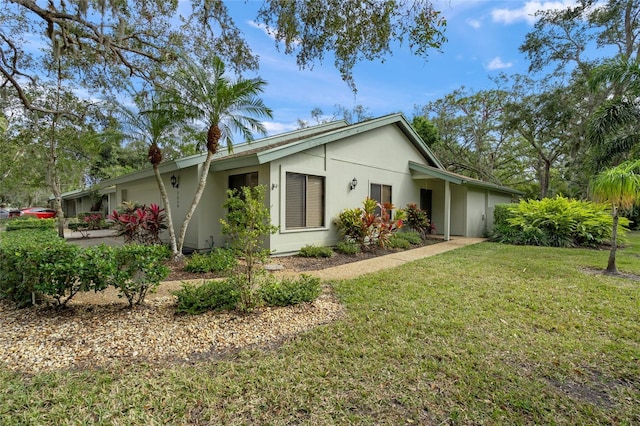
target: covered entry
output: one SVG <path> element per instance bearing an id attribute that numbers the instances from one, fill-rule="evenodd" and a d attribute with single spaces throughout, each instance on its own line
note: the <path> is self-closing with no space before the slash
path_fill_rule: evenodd
<path id="1" fill-rule="evenodd" d="M 428 211 L 431 222 L 436 228 L 438 233 L 444 235 L 444 240 L 449 240 L 452 235 L 468 237 L 483 237 L 493 224 L 493 207 L 497 204 L 511 203 L 514 197 L 523 194 L 519 191 L 474 179 L 433 167 L 409 161 L 409 167 L 412 178 L 420 188 L 420 207 Z"/>

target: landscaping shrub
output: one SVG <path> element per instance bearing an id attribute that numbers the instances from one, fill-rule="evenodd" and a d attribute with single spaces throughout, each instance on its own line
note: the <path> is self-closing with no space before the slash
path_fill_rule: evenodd
<path id="1" fill-rule="evenodd" d="M 428 216 L 427 211 L 421 209 L 414 203 L 408 203 L 405 210 L 406 218 L 406 223 L 408 227 L 418 233 L 422 239 L 426 239 L 426 237 L 431 231 L 431 225 Z"/>
<path id="2" fill-rule="evenodd" d="M 81 251 L 80 247 L 68 243 L 62 239 L 54 240 L 44 248 L 33 252 L 30 257 L 33 262 L 31 266 L 36 266 L 36 268 L 33 285 L 35 291 L 44 295 L 49 296 L 53 299 L 56 306 L 64 306 L 75 294 L 83 289 L 83 283 L 77 279 L 78 265 L 78 258 Z"/>
<path id="3" fill-rule="evenodd" d="M 573 200 L 558 196 L 541 200 L 522 201 L 517 204 L 496 206 L 494 213 L 494 227 L 490 235 L 492 241 L 514 244 L 562 247 L 596 247 L 608 242 L 611 236 L 612 218 L 607 206 L 587 201 Z M 621 218 L 619 232 L 623 236 L 629 222 L 627 218 Z"/>
<path id="4" fill-rule="evenodd" d="M 172 293 L 178 298 L 176 311 L 180 313 L 199 314 L 211 310 L 215 311 L 228 310 L 234 309 L 239 304 L 239 294 L 236 288 L 236 283 L 230 280 L 225 280 L 221 281 L 208 281 L 198 286 L 186 283 L 182 285 L 181 289 Z"/>
<path id="5" fill-rule="evenodd" d="M 242 266 L 230 279 L 236 284 L 240 297 L 238 309 L 245 311 L 253 309 L 259 301 L 259 296 L 256 294 L 259 288 L 259 282 L 265 272 L 262 266 L 269 254 L 269 250 L 264 248 L 264 243 L 269 234 L 276 232 L 278 228 L 271 224 L 269 209 L 265 203 L 266 186 L 261 185 L 254 187 L 242 187 L 241 192 L 228 190 L 228 198 L 223 206 L 229 210 L 226 219 L 221 219 L 222 231 L 229 239 L 229 245 L 238 254 L 244 258 Z"/>
<path id="6" fill-rule="evenodd" d="M 404 238 L 398 233 L 393 235 L 389 238 L 388 245 L 388 247 L 392 248 L 403 249 L 407 249 L 411 248 L 411 244 L 408 240 Z"/>
<path id="7" fill-rule="evenodd" d="M 341 240 L 357 242 L 363 248 L 367 248 L 374 245 L 384 248 L 388 243 L 389 237 L 403 226 L 403 221 L 405 214 L 403 210 L 397 210 L 393 218 L 390 213 L 394 208 L 393 204 L 389 203 L 379 203 L 372 199 L 367 197 L 363 202 L 363 207 L 360 209 L 349 209 L 343 210 L 335 220 Z"/>
<path id="8" fill-rule="evenodd" d="M 423 244 L 423 240 L 421 236 L 418 232 L 410 231 L 406 231 L 402 232 L 399 232 L 393 235 L 396 237 L 407 241 L 412 245 L 421 245 Z"/>
<path id="9" fill-rule="evenodd" d="M 361 251 L 360 245 L 353 241 L 339 241 L 336 245 L 335 250 L 340 253 L 348 255 L 354 255 L 360 253 Z"/>
<path id="10" fill-rule="evenodd" d="M 42 230 L 31 229 L 5 233 L 0 240 L 0 297 L 7 298 L 15 302 L 20 307 L 29 306 L 35 295 L 39 301 L 42 296 L 49 296 L 57 306 L 63 306 L 76 294 L 81 291 L 101 291 L 110 286 L 114 286 L 121 296 L 127 298 L 130 306 L 143 303 L 145 296 L 149 291 L 153 291 L 168 274 L 169 270 L 163 263 L 170 255 L 170 250 L 164 246 L 147 246 L 135 244 L 118 247 L 97 246 L 83 249 L 58 237 L 54 229 Z"/>
<path id="11" fill-rule="evenodd" d="M 123 237 L 125 243 L 136 243 L 148 245 L 154 245 L 161 244 L 160 233 L 162 230 L 167 229 L 167 219 L 163 209 L 156 204 L 152 204 L 149 206 L 144 205 L 140 206 L 125 202 L 122 205 L 121 211 L 114 210 L 108 218 L 113 221 L 117 236 Z"/>
<path id="12" fill-rule="evenodd" d="M 304 302 L 310 302 L 316 299 L 320 295 L 321 291 L 320 279 L 309 275 L 303 274 L 296 280 L 289 278 L 284 278 L 280 281 L 273 279 L 268 281 L 261 287 L 260 292 L 262 300 L 269 306 L 286 306 L 298 304 Z"/>
<path id="13" fill-rule="evenodd" d="M 105 220 L 104 215 L 100 212 L 84 212 L 82 213 L 78 213 L 77 216 L 78 222 L 90 230 L 96 230 L 101 229 L 105 227 Z"/>
<path id="14" fill-rule="evenodd" d="M 184 267 L 185 271 L 198 273 L 219 272 L 223 272 L 231 270 L 237 265 L 237 260 L 232 250 L 221 248 L 214 248 L 211 252 L 202 254 L 198 253 L 194 253 L 191 257 L 188 258 Z"/>
<path id="15" fill-rule="evenodd" d="M 18 307 L 23 307 L 31 304 L 35 291 L 34 285 L 39 279 L 39 272 L 40 268 L 39 257 L 41 252 L 47 250 L 47 246 L 52 246 L 65 242 L 56 233 L 53 227 L 40 228 L 23 228 L 9 232 L 3 233 L 0 243 L 0 297 L 9 299 L 15 302 Z M 19 220 L 21 222 L 42 220 L 42 219 Z"/>
<path id="16" fill-rule="evenodd" d="M 40 219 L 33 217 L 20 217 L 10 221 L 6 225 L 6 231 L 14 231 L 31 229 L 32 230 L 48 230 L 55 229 L 56 225 L 56 219 Z"/>
<path id="17" fill-rule="evenodd" d="M 97 292 L 102 291 L 111 286 L 117 287 L 116 279 L 118 279 L 118 265 L 116 259 L 116 251 L 120 249 L 101 244 L 97 246 L 89 247 L 83 250 L 77 262 L 77 275 L 82 287 L 82 291 L 93 291 Z"/>
<path id="18" fill-rule="evenodd" d="M 170 269 L 162 263 L 170 257 L 170 250 L 165 246 L 155 245 L 129 244 L 117 248 L 115 254 L 115 258 L 118 269 L 113 283 L 117 291 L 119 297 L 126 297 L 130 307 L 144 303 L 145 296 L 149 291 L 153 292 L 158 286 L 161 280 L 167 277 Z"/>
<path id="19" fill-rule="evenodd" d="M 329 247 L 320 247 L 312 245 L 308 245 L 301 248 L 298 253 L 298 256 L 302 257 L 311 258 L 328 258 L 333 256 L 334 254 L 333 250 Z"/>

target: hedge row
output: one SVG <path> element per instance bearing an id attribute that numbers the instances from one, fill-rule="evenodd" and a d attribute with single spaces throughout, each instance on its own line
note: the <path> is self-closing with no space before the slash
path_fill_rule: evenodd
<path id="1" fill-rule="evenodd" d="M 165 246 L 145 246 L 133 244 L 119 247 L 111 247 L 103 245 L 85 248 L 70 244 L 58 237 L 54 230 L 50 229 L 22 230 L 2 234 L 0 241 L 0 297 L 11 299 L 19 306 L 24 306 L 43 298 L 51 299 L 56 306 L 63 306 L 79 292 L 90 291 L 102 291 L 109 287 L 114 287 L 120 297 L 125 297 L 130 305 L 142 304 L 148 291 L 154 290 L 170 271 L 162 262 L 171 254 Z"/>

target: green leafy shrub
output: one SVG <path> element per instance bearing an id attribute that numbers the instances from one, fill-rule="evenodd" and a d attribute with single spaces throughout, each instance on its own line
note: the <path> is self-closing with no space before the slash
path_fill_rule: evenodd
<path id="1" fill-rule="evenodd" d="M 149 245 L 157 245 L 161 244 L 160 235 L 161 231 L 167 228 L 167 218 L 163 208 L 153 203 L 149 206 L 143 205 L 141 206 L 130 203 L 124 202 L 120 211 L 115 210 L 107 217 L 113 221 L 117 236 L 123 237 L 125 243 L 135 243 Z"/>
<path id="2" fill-rule="evenodd" d="M 105 219 L 103 213 L 99 212 L 83 212 L 77 214 L 78 223 L 86 227 L 90 230 L 94 230 L 101 229 L 105 227 Z"/>
<path id="3" fill-rule="evenodd" d="M 262 266 L 270 251 L 264 247 L 266 238 L 271 234 L 277 232 L 277 227 L 272 225 L 269 209 L 265 203 L 266 186 L 262 185 L 254 187 L 241 187 L 241 194 L 236 191 L 228 191 L 228 198 L 223 206 L 229 210 L 226 219 L 221 219 L 222 231 L 229 239 L 229 246 L 238 254 L 244 258 L 243 264 L 230 279 L 236 284 L 240 297 L 238 309 L 245 311 L 253 309 L 259 301 L 257 293 L 260 281 L 266 272 Z"/>
<path id="4" fill-rule="evenodd" d="M 427 234 L 431 233 L 431 225 L 428 216 L 427 211 L 421 209 L 414 203 L 408 203 L 405 210 L 406 218 L 406 223 L 408 227 L 418 233 L 418 234 L 422 239 L 426 239 Z"/>
<path id="5" fill-rule="evenodd" d="M 363 202 L 363 207 L 360 209 L 347 209 L 342 211 L 334 221 L 337 226 L 341 240 L 346 241 L 352 241 L 358 243 L 362 248 L 366 248 L 376 245 L 382 248 L 386 246 L 391 235 L 402 227 L 405 214 L 403 210 L 396 210 L 395 215 L 392 217 L 391 213 L 395 207 L 390 203 L 379 203 L 375 200 L 367 197 Z"/>
<path id="6" fill-rule="evenodd" d="M 509 205 L 496 206 L 494 213 L 494 227 L 490 235 L 492 241 L 514 244 L 562 247 L 596 247 L 605 243 L 611 238 L 612 218 L 606 205 L 585 201 L 573 200 L 558 196 L 541 200 L 531 200 Z M 618 232 L 623 236 L 629 222 L 626 218 L 621 218 Z"/>
<path id="7" fill-rule="evenodd" d="M 36 295 L 34 284 L 39 281 L 40 271 L 40 256 L 42 251 L 47 250 L 47 247 L 56 245 L 64 242 L 57 234 L 52 227 L 42 228 L 23 228 L 2 234 L 0 241 L 0 297 L 14 301 L 18 307 L 28 306 Z M 30 219 L 30 221 L 38 221 L 41 219 Z"/>
<path id="8" fill-rule="evenodd" d="M 303 274 L 297 280 L 285 278 L 279 281 L 274 279 L 268 281 L 261 287 L 260 292 L 262 300 L 269 306 L 286 306 L 293 305 L 305 302 L 310 302 L 316 299 L 320 295 L 321 291 L 320 279 L 309 275 Z"/>
<path id="9" fill-rule="evenodd" d="M 208 281 L 198 286 L 187 283 L 183 284 L 181 289 L 172 293 L 178 298 L 176 311 L 180 313 L 199 314 L 208 311 L 232 310 L 238 305 L 240 298 L 236 287 L 236 283 L 231 280 L 225 280 L 221 281 Z"/>
<path id="10" fill-rule="evenodd" d="M 57 242 L 50 244 L 45 248 L 32 253 L 31 258 L 37 266 L 37 277 L 33 284 L 35 291 L 52 298 L 56 306 L 64 306 L 77 293 L 83 289 L 83 283 L 77 279 L 78 263 L 77 263 L 81 248 L 68 243 L 60 238 Z"/>
<path id="11" fill-rule="evenodd" d="M 360 253 L 361 249 L 360 245 L 353 241 L 339 241 L 336 245 L 336 251 L 343 254 L 350 255 L 354 255 Z"/>
<path id="12" fill-rule="evenodd" d="M 298 256 L 302 257 L 313 258 L 328 258 L 333 256 L 334 254 L 333 250 L 329 247 L 320 247 L 312 245 L 308 245 L 303 247 L 299 250 Z"/>
<path id="13" fill-rule="evenodd" d="M 33 217 L 19 217 L 12 220 L 7 223 L 6 228 L 7 231 L 14 231 L 31 229 L 32 230 L 48 230 L 55 229 L 56 223 L 56 219 L 40 219 Z"/>
<path id="14" fill-rule="evenodd" d="M 119 248 L 112 247 L 102 244 L 97 246 L 89 247 L 83 250 L 77 261 L 77 275 L 82 287 L 82 291 L 93 291 L 97 292 L 102 291 L 110 287 L 117 287 L 116 279 L 118 278 L 118 265 L 116 261 L 116 252 Z"/>
<path id="15" fill-rule="evenodd" d="M 388 247 L 393 248 L 403 249 L 407 249 L 411 248 L 411 243 L 406 239 L 401 237 L 400 234 L 394 234 L 389 238 Z"/>
<path id="16" fill-rule="evenodd" d="M 221 248 L 214 248 L 211 252 L 202 254 L 198 253 L 195 253 L 187 259 L 184 269 L 189 272 L 201 273 L 216 272 L 225 272 L 233 269 L 237 264 L 237 260 L 232 250 Z"/>
<path id="17" fill-rule="evenodd" d="M 407 241 L 412 245 L 421 245 L 423 244 L 423 240 L 421 236 L 418 232 L 410 231 L 406 231 L 402 232 L 399 232 L 393 235 L 401 239 L 403 239 Z"/>
<path id="18" fill-rule="evenodd" d="M 115 258 L 118 268 L 114 282 L 119 297 L 125 297 L 131 307 L 135 304 L 139 305 L 143 303 L 146 295 L 149 291 L 155 291 L 161 280 L 167 277 L 170 269 L 163 263 L 170 255 L 170 250 L 165 246 L 157 245 L 127 244 L 116 249 Z"/>

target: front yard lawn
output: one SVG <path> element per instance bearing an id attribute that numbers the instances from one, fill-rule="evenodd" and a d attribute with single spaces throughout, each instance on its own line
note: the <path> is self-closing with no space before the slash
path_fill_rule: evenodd
<path id="1" fill-rule="evenodd" d="M 485 242 L 356 279 L 333 283 L 348 312 L 347 319 L 323 326 L 269 351 L 246 350 L 224 358 L 214 358 L 161 369 L 146 365 L 121 365 L 108 369 L 27 375 L 0 368 L 0 423 L 15 424 L 378 424 L 626 424 L 640 423 L 640 281 L 590 273 L 606 266 L 608 251 L 510 246 Z M 618 252 L 619 270 L 640 276 L 640 233 L 631 234 L 632 246 Z"/>

